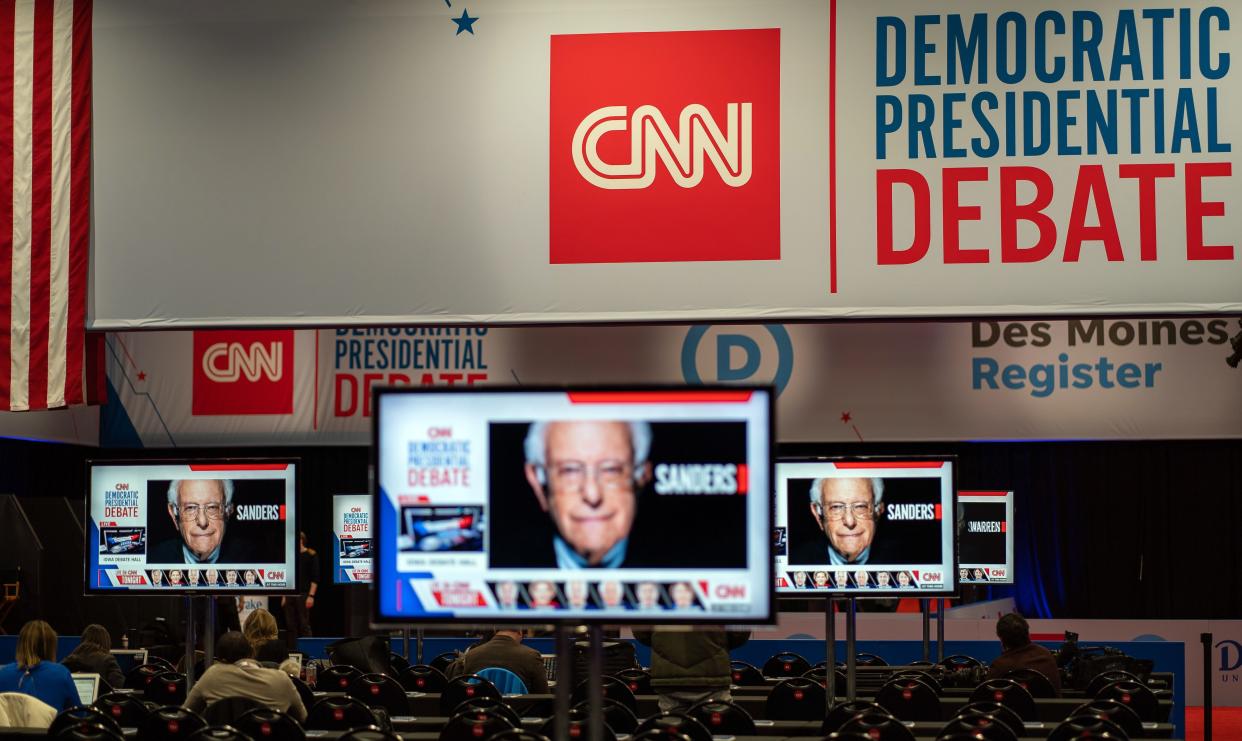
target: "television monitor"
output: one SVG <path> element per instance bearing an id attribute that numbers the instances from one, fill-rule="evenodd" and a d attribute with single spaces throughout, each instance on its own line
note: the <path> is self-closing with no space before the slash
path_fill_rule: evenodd
<path id="1" fill-rule="evenodd" d="M 959 581 L 964 584 L 1014 584 L 1014 496 L 1012 491 L 964 491 L 959 491 L 958 506 Z"/>
<path id="2" fill-rule="evenodd" d="M 148 651 L 145 649 L 117 649 L 113 648 L 110 652 L 116 660 L 122 673 L 127 673 L 132 669 L 143 664 L 147 663 Z"/>
<path id="3" fill-rule="evenodd" d="M 209 592 L 274 594 L 295 592 L 298 547 L 297 508 L 297 461 L 292 459 L 185 459 L 174 461 L 88 461 L 87 481 L 85 585 L 87 594 L 118 593 L 164 594 Z"/>
<path id="4" fill-rule="evenodd" d="M 857 597 L 940 596 L 955 593 L 955 462 L 953 458 L 877 457 L 842 459 L 793 459 L 779 461 L 776 467 L 776 520 L 773 538 L 776 545 L 777 591 L 786 595 L 832 594 Z"/>
<path id="5" fill-rule="evenodd" d="M 370 494 L 351 494 L 333 496 L 333 582 L 339 584 L 369 584 L 372 580 L 372 561 L 373 539 L 371 509 L 372 500 Z"/>
<path id="6" fill-rule="evenodd" d="M 565 621 L 607 623 L 769 623 L 775 618 L 772 589 L 771 506 L 772 393 L 770 388 L 733 386 L 594 389 L 535 388 L 381 389 L 374 396 L 376 552 L 375 617 L 381 624 L 446 620 L 535 624 Z"/>
<path id="7" fill-rule="evenodd" d="M 101 679 L 100 673 L 71 673 L 71 679 L 74 684 L 79 696 L 82 705 L 89 705 L 95 702 L 98 696 Z"/>

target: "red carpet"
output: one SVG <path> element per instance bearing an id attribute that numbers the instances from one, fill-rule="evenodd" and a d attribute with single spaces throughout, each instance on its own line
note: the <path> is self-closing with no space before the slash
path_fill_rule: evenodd
<path id="1" fill-rule="evenodd" d="M 1217 707 L 1213 713 L 1213 736 L 1215 741 L 1234 741 L 1242 739 L 1242 708 L 1234 707 L 1225 708 Z M 1186 741 L 1202 741 L 1204 737 L 1203 707 L 1187 707 L 1185 712 L 1186 724 Z"/>

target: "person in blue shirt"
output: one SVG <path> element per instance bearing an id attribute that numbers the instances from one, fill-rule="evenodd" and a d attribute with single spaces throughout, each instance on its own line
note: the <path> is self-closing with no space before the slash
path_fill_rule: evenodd
<path id="1" fill-rule="evenodd" d="M 19 634 L 16 650 L 16 662 L 0 667 L 0 692 L 19 692 L 35 697 L 58 711 L 82 704 L 68 668 L 56 662 L 57 635 L 47 622 L 40 620 L 31 620 L 24 625 Z"/>

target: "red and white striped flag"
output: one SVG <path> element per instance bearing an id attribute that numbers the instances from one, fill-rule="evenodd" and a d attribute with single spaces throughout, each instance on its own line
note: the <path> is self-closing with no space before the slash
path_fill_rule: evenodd
<path id="1" fill-rule="evenodd" d="M 87 380 L 95 369 L 87 362 L 85 321 L 89 270 L 91 170 L 91 0 L 0 0 L 0 409 L 17 410 L 53 408 L 87 403 Z"/>

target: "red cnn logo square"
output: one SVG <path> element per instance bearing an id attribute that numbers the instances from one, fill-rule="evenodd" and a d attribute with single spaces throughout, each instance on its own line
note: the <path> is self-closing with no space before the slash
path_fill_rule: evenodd
<path id="1" fill-rule="evenodd" d="M 550 264 L 697 261 L 774 260 L 780 259 L 779 125 L 780 29 L 557 35 L 551 38 L 550 183 Z"/>
<path id="2" fill-rule="evenodd" d="M 232 415 L 291 414 L 293 410 L 294 330 L 272 330 L 238 331 L 194 331 L 192 415 Z"/>

